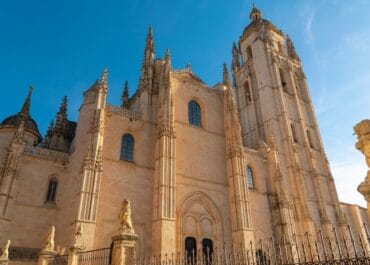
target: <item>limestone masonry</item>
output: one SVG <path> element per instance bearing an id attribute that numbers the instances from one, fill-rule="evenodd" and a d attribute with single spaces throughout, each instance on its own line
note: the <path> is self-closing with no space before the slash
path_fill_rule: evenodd
<path id="1" fill-rule="evenodd" d="M 30 115 L 31 89 L 19 113 L 4 119 L 0 127 L 0 243 L 23 256 L 29 253 L 67 253 L 70 247 L 89 250 L 110 247 L 114 236 L 121 230 L 137 235 L 136 248 L 131 255 L 155 255 L 174 252 L 184 253 L 192 249 L 222 249 L 223 245 L 232 243 L 246 246 L 259 240 L 298 242 L 308 236 L 314 240 L 322 235 L 329 240 L 346 237 L 349 229 L 367 240 L 368 216 L 365 208 L 340 202 L 324 150 L 308 87 L 299 57 L 290 38 L 262 16 L 261 12 L 255 6 L 250 13 L 251 20 L 232 49 L 232 71 L 229 75 L 225 64 L 223 70 L 223 82 L 209 88 L 189 67 L 179 70 L 172 69 L 170 54 L 167 49 L 164 58 L 155 58 L 153 35 L 150 27 L 147 37 L 139 85 L 134 95 L 129 97 L 127 83 L 123 92 L 121 106 L 110 105 L 105 101 L 108 92 L 107 71 L 103 72 L 100 79 L 84 92 L 77 123 L 67 119 L 67 98 L 63 99 L 56 117 L 43 138 L 40 134 L 36 122 Z M 370 195 L 367 183 L 360 187 Z"/>

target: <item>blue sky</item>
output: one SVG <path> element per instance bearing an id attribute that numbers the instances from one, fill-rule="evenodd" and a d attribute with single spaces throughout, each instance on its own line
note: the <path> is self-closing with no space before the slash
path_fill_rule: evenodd
<path id="1" fill-rule="evenodd" d="M 137 87 L 146 34 L 149 24 L 154 28 L 156 56 L 162 57 L 166 48 L 170 48 L 173 68 L 184 68 L 187 63 L 191 63 L 193 71 L 211 86 L 221 80 L 222 62 L 230 63 L 232 42 L 236 41 L 249 21 L 248 15 L 252 5 L 252 0 L 234 0 L 230 1 L 212 0 L 104 0 L 65 0 L 61 1 L 37 0 L 2 1 L 0 11 L 0 88 L 3 95 L 0 99 L 0 120 L 19 111 L 30 84 L 34 85 L 31 113 L 38 123 L 40 130 L 44 133 L 50 120 L 54 118 L 62 97 L 67 94 L 69 101 L 69 119 L 76 120 L 83 93 L 99 76 L 105 66 L 109 72 L 109 103 L 119 104 L 122 86 L 125 80 L 129 81 L 131 95 Z M 365 205 L 365 201 L 355 190 L 366 174 L 366 166 L 363 156 L 354 147 L 357 138 L 353 135 L 353 126 L 362 119 L 370 117 L 370 95 L 369 91 L 370 77 L 370 22 L 369 18 L 370 0 L 289 0 L 279 1 L 255 0 L 257 7 L 263 12 L 263 16 L 271 21 L 291 37 L 301 58 L 310 88 L 323 140 L 337 186 L 340 199 L 347 202 Z"/>

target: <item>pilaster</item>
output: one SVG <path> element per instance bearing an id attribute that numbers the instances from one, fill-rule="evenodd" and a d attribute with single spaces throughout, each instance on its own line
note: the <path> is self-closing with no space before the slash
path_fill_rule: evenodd
<path id="1" fill-rule="evenodd" d="M 246 167 L 241 132 L 241 128 L 236 105 L 231 92 L 231 86 L 226 65 L 224 65 L 223 73 L 224 93 L 224 122 L 226 141 L 226 154 L 227 172 L 229 187 L 229 194 L 230 214 L 232 226 L 232 236 L 234 244 L 242 244 L 245 249 L 249 248 L 250 244 L 254 244 L 254 232 L 252 224 L 251 210 L 246 178 Z"/>
<path id="2" fill-rule="evenodd" d="M 169 51 L 167 49 L 164 63 L 162 66 L 162 74 L 160 82 L 160 91 L 159 89 L 157 120 L 156 149 L 154 181 L 153 216 L 152 230 L 153 234 L 152 249 L 152 254 L 156 255 L 176 252 L 176 221 L 175 213 L 176 209 L 175 176 L 176 176 L 175 165 L 176 154 L 175 145 L 176 136 L 174 122 L 174 109 L 173 98 L 171 88 L 171 68 Z"/>
<path id="3" fill-rule="evenodd" d="M 24 122 L 22 121 L 16 131 L 11 142 L 6 159 L 4 160 L 2 169 L 0 177 L 0 217 L 5 217 L 9 203 L 12 198 L 11 194 L 15 178 L 16 178 L 18 174 L 18 170 L 20 163 L 20 159 L 22 154 L 24 141 Z"/>

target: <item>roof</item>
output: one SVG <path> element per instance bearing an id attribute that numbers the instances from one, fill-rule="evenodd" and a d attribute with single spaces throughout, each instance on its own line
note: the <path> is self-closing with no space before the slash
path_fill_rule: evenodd
<path id="1" fill-rule="evenodd" d="M 1 122 L 0 127 L 10 126 L 11 127 L 18 128 L 21 122 L 24 121 L 24 128 L 25 130 L 35 134 L 37 136 L 40 141 L 41 137 L 37 124 L 33 118 L 29 115 L 25 115 L 21 113 L 18 113 L 18 114 L 10 116 L 6 118 Z"/>

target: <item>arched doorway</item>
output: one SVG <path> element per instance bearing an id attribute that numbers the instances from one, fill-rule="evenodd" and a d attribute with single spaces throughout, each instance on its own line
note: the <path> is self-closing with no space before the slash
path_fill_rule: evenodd
<path id="1" fill-rule="evenodd" d="M 178 251 L 184 254 L 189 261 L 193 261 L 198 258 L 202 258 L 204 264 L 210 264 L 211 259 L 210 257 L 213 253 L 215 246 L 221 246 L 220 242 L 222 242 L 222 224 L 219 216 L 219 212 L 216 206 L 208 196 L 200 192 L 195 192 L 187 196 L 180 205 L 178 213 L 177 233 Z"/>

